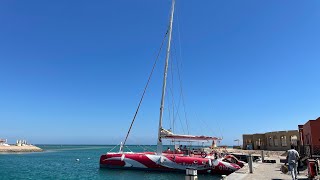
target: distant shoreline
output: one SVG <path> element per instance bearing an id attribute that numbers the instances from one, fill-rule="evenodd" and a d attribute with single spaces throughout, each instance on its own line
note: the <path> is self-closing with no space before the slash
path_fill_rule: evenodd
<path id="1" fill-rule="evenodd" d="M 0 153 L 12 153 L 29 152 L 41 152 L 44 150 L 38 147 L 33 145 L 19 146 L 13 145 L 9 145 L 11 146 L 0 146 Z"/>

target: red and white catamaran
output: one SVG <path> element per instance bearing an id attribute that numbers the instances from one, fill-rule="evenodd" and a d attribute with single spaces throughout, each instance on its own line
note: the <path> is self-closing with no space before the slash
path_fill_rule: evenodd
<path id="1" fill-rule="evenodd" d="M 170 47 L 172 32 L 172 28 L 175 0 L 172 0 L 172 5 L 168 33 L 168 40 L 166 58 L 161 101 L 158 133 L 157 150 L 156 152 L 124 152 L 123 147 L 126 141 L 132 126 L 132 123 L 131 125 L 124 144 L 121 144 L 119 152 L 109 152 L 100 156 L 100 167 L 103 168 L 132 169 L 166 171 L 181 171 L 185 172 L 187 168 L 191 168 L 195 169 L 200 173 L 224 174 L 226 175 L 240 169 L 241 163 L 234 157 L 231 161 L 224 158 L 219 158 L 214 152 L 198 151 L 185 150 L 163 151 L 162 139 L 170 139 L 174 141 L 214 141 L 221 140 L 220 138 L 207 136 L 198 136 L 174 134 L 168 130 L 165 130 L 162 126 L 162 121 L 165 95 L 167 74 L 170 51 Z"/>
<path id="2" fill-rule="evenodd" d="M 211 173 L 212 174 L 220 174 L 227 175 L 241 168 L 242 164 L 235 158 L 229 155 L 228 158 L 218 158 L 213 150 L 212 153 L 204 151 L 196 152 L 189 150 L 177 149 L 179 150 L 170 150 L 162 151 L 162 139 L 186 140 L 189 141 L 206 141 L 210 140 L 214 141 L 219 140 L 219 138 L 206 136 L 202 136 L 180 135 L 170 133 L 166 130 L 162 129 L 160 137 L 160 141 L 157 146 L 157 152 L 122 152 L 120 147 L 120 152 L 110 152 L 101 156 L 100 161 L 100 167 L 105 168 L 129 169 L 150 170 L 163 171 L 170 172 L 174 172 L 178 171 L 185 172 L 187 168 L 191 168 L 197 170 L 199 174 Z"/>

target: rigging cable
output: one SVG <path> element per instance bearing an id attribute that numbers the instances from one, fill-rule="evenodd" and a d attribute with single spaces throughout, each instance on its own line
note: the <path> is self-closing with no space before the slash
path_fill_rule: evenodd
<path id="1" fill-rule="evenodd" d="M 182 101 L 184 113 L 186 123 L 187 133 L 187 134 L 191 133 L 189 131 L 189 126 L 187 117 L 186 108 L 184 96 L 183 91 L 182 82 L 180 72 L 178 60 L 178 57 L 176 63 L 177 68 L 179 83 L 180 87 L 180 91 L 179 104 L 178 104 L 180 107 L 180 101 L 182 98 Z M 175 45 L 176 45 L 175 42 L 173 47 L 175 52 L 178 52 L 177 51 L 175 47 Z M 182 66 L 182 64 L 180 61 L 180 65 Z M 176 54 L 178 53 L 174 53 Z M 181 57 L 181 54 L 180 55 Z"/>
<path id="2" fill-rule="evenodd" d="M 180 83 L 181 93 L 183 104 L 185 116 L 187 128 L 188 135 L 189 133 L 189 127 L 187 117 L 185 103 L 184 97 L 182 89 L 182 81 L 180 77 L 181 77 L 180 75 L 178 59 L 177 57 L 177 61 L 176 64 L 177 62 L 178 74 Z M 179 49 L 180 61 L 181 59 L 180 64 L 182 69 L 182 54 L 181 37 L 180 28 L 179 13 L 178 8 L 176 13 L 178 28 L 176 29 L 178 29 L 179 45 Z M 176 52 L 175 45 L 174 47 L 174 48 Z"/>
<path id="3" fill-rule="evenodd" d="M 175 124 L 176 117 L 178 117 L 180 122 L 183 133 L 184 135 L 185 133 L 185 132 L 183 124 L 181 120 L 181 118 L 179 112 L 180 106 L 181 96 L 181 92 L 179 98 L 178 104 L 177 106 L 174 99 L 174 93 L 172 87 L 169 87 L 167 91 L 169 91 L 170 89 L 172 100 L 172 106 L 176 108 L 176 110 L 173 109 L 173 111 L 177 112 L 173 115 L 173 124 Z M 176 56 L 175 55 L 175 54 L 171 54 L 172 59 L 171 63 Z M 175 48 L 175 44 L 174 41 L 172 41 L 173 45 L 174 49 Z M 173 72 L 170 73 L 173 74 Z M 172 51 L 171 53 L 173 53 Z M 173 130 L 172 132 L 174 132 Z M 173 67 L 173 64 L 172 65 Z"/>
<path id="4" fill-rule="evenodd" d="M 172 109 L 173 117 L 172 121 L 173 125 L 172 128 L 172 132 L 174 132 L 174 120 L 175 122 L 174 116 L 175 118 L 174 112 L 175 110 L 174 105 L 175 107 L 174 101 L 172 89 L 174 88 L 174 84 L 173 71 L 173 60 L 175 58 L 172 58 L 172 60 L 170 62 L 171 76 L 171 82 L 172 80 L 171 85 L 172 90 L 171 88 L 172 102 Z M 173 57 L 172 54 L 171 56 Z"/>
<path id="5" fill-rule="evenodd" d="M 119 146 L 119 144 L 113 147 L 113 148 L 108 151 L 109 152 L 110 152 L 118 146 Z"/>
<path id="6" fill-rule="evenodd" d="M 176 17 L 177 17 L 178 30 L 178 34 L 179 44 L 178 42 L 179 48 L 179 55 L 178 54 L 176 48 L 176 44 L 173 40 L 172 44 L 173 43 L 174 52 L 176 56 L 176 64 L 178 71 L 178 76 L 180 88 L 180 93 L 178 106 L 177 111 L 180 109 L 180 102 L 182 98 L 182 100 L 184 113 L 186 125 L 187 133 L 187 134 L 191 133 L 189 131 L 189 126 L 188 122 L 186 109 L 185 100 L 183 92 L 182 83 L 180 72 L 179 66 L 180 68 L 180 65 L 182 69 L 182 58 L 181 36 L 180 30 L 179 13 L 177 9 Z M 180 63 L 178 62 L 179 58 L 180 58 Z M 179 57 L 178 59 L 178 55 Z M 175 118 L 174 119 L 175 121 Z M 181 119 L 180 120 L 181 122 Z"/>
<path id="7" fill-rule="evenodd" d="M 215 121 L 218 126 L 218 127 L 220 134 L 220 138 L 223 139 L 223 136 L 221 128 L 219 121 L 215 118 Z"/>
<path id="8" fill-rule="evenodd" d="M 184 97 L 182 85 L 182 82 L 179 69 L 179 67 L 177 64 L 178 69 L 177 67 L 178 71 L 178 75 L 180 84 L 180 91 L 182 99 L 183 108 L 185 117 L 187 130 L 187 131 L 189 135 L 189 126 L 187 116 L 186 110 Z"/>
<path id="9" fill-rule="evenodd" d="M 131 130 L 132 127 L 138 113 L 139 109 L 144 97 L 146 90 L 148 86 L 153 73 L 158 60 L 164 43 L 167 35 L 168 34 L 168 30 L 167 30 L 162 41 L 160 48 L 157 55 L 156 59 L 154 63 L 150 74 L 148 80 L 146 84 L 142 95 L 139 103 L 134 116 L 128 131 L 125 139 L 123 144 L 121 145 L 124 147 Z"/>
<path id="10" fill-rule="evenodd" d="M 194 112 L 195 117 L 198 122 L 200 122 L 201 121 L 203 125 L 204 123 L 204 129 L 202 125 L 202 127 L 200 127 L 202 132 L 205 130 L 203 129 L 209 130 L 210 133 L 211 131 L 212 130 L 208 127 L 212 127 L 208 125 L 203 119 L 199 119 L 199 118 L 196 112 Z M 215 133 L 212 135 L 217 136 Z"/>

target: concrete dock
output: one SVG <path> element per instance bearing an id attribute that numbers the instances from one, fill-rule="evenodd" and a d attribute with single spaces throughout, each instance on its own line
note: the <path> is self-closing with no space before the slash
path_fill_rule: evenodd
<path id="1" fill-rule="evenodd" d="M 290 173 L 284 174 L 280 171 L 280 169 L 283 164 L 284 163 L 280 163 L 280 158 L 286 158 L 284 157 L 273 157 L 267 159 L 272 159 L 276 160 L 276 163 L 268 163 L 254 162 L 253 165 L 253 173 L 249 173 L 249 169 L 247 164 L 241 169 L 233 173 L 226 177 L 227 180 L 291 180 L 292 178 Z M 308 179 L 307 176 L 307 171 L 305 170 L 300 172 L 299 176 L 298 174 L 298 179 Z"/>

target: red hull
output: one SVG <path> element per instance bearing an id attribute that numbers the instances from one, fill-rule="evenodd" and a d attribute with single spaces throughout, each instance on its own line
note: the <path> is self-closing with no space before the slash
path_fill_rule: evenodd
<path id="1" fill-rule="evenodd" d="M 209 157 L 203 158 L 200 156 L 184 156 L 180 154 L 168 154 L 156 155 L 155 153 L 147 152 L 142 153 L 108 153 L 101 156 L 100 161 L 100 167 L 103 168 L 131 169 L 147 170 L 164 171 L 178 171 L 185 172 L 187 168 L 192 168 L 197 169 L 199 174 L 208 173 L 218 174 L 222 174 L 227 175 L 241 168 L 238 165 L 231 163 L 224 162 L 220 159 L 214 159 Z"/>

